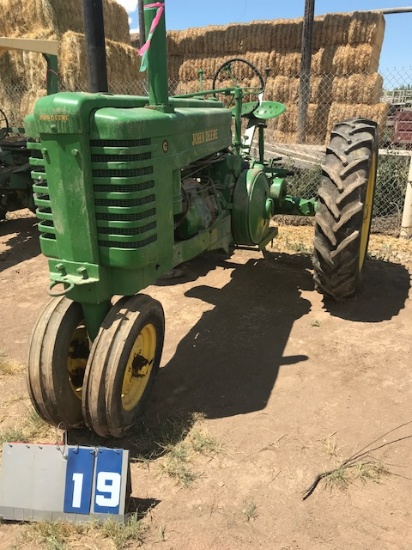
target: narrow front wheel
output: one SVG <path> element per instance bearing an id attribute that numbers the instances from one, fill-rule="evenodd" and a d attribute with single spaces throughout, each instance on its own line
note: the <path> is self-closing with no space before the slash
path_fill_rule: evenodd
<path id="1" fill-rule="evenodd" d="M 84 426 L 81 405 L 83 379 L 89 352 L 89 343 L 81 305 L 64 297 L 58 297 L 50 301 L 41 313 L 33 330 L 29 349 L 28 366 L 28 390 L 33 405 L 38 414 L 47 422 L 56 426 L 60 425 L 66 429 Z"/>
<path id="2" fill-rule="evenodd" d="M 135 296 L 123 298 L 116 303 L 107 315 L 93 344 L 86 370 L 82 404 L 84 418 L 88 427 L 103 437 L 122 437 L 135 425 L 149 396 L 160 363 L 164 339 L 165 323 L 163 310 L 161 304 L 148 296 L 140 294 Z"/>

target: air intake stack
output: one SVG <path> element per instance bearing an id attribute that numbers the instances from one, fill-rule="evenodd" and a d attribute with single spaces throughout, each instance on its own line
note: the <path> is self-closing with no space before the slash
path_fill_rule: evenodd
<path id="1" fill-rule="evenodd" d="M 166 36 L 165 13 L 165 2 L 157 2 L 153 3 L 152 0 L 140 0 L 143 4 L 144 10 L 145 32 L 146 40 L 150 41 L 147 53 L 147 67 L 149 86 L 149 105 L 154 107 L 164 112 L 169 112 L 174 111 L 169 102 L 168 91 L 167 41 Z"/>

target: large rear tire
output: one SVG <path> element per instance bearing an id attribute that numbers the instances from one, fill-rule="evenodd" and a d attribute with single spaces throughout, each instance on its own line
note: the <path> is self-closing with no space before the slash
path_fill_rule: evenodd
<path id="1" fill-rule="evenodd" d="M 366 119 L 352 119 L 336 124 L 332 131 L 330 143 L 327 149 L 325 162 L 322 168 L 322 182 L 318 192 L 318 200 L 315 221 L 314 253 L 313 262 L 315 287 L 319 292 L 337 301 L 341 301 L 356 294 L 361 284 L 362 272 L 367 251 L 371 224 L 377 170 L 378 148 L 377 123 Z"/>

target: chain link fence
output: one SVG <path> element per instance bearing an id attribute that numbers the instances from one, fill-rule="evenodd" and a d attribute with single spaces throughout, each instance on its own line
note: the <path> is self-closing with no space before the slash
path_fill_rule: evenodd
<path id="1" fill-rule="evenodd" d="M 380 116 L 380 134 L 378 176 L 374 205 L 372 231 L 395 235 L 399 234 L 412 150 L 412 132 L 405 141 L 396 140 L 396 122 L 400 113 L 412 111 L 412 67 L 398 69 L 387 69 L 377 76 L 383 79 L 383 94 L 380 81 L 370 75 L 357 75 L 357 85 L 339 91 L 340 104 L 335 102 L 339 78 L 332 74 L 316 75 L 311 80 L 305 143 L 296 143 L 296 132 L 298 101 L 299 75 L 285 83 L 279 82 L 276 90 L 272 89 L 268 99 L 279 101 L 287 105 L 287 112 L 275 121 L 269 121 L 266 133 L 266 150 L 268 157 L 276 158 L 292 172 L 288 179 L 290 194 L 304 198 L 310 198 L 316 195 L 321 177 L 321 168 L 330 131 L 334 121 L 355 117 L 374 118 L 372 104 L 387 104 L 387 116 Z M 22 128 L 24 123 L 19 112 L 30 112 L 38 94 L 36 90 L 31 94 L 24 86 L 17 84 L 5 90 L 3 85 L 2 96 L 11 98 L 8 103 L 0 106 L 7 116 L 9 126 Z M 136 93 L 136 82 L 129 85 L 112 83 L 109 92 L 120 94 Z M 169 81 L 169 91 L 172 96 L 185 92 L 185 82 Z M 148 95 L 147 83 L 143 80 L 139 86 L 141 95 Z M 306 223 L 301 218 L 295 222 L 283 216 L 283 223 Z M 23 100 L 28 105 L 21 105 Z"/>

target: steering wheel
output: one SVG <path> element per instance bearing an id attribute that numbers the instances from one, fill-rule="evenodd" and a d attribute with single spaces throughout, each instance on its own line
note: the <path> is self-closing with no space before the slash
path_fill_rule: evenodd
<path id="1" fill-rule="evenodd" d="M 3 110 L 0 109 L 0 140 L 4 139 L 7 137 L 9 128 L 8 120 Z"/>
<path id="2" fill-rule="evenodd" d="M 232 58 L 221 65 L 217 70 L 214 76 L 212 86 L 213 90 L 231 87 L 241 87 L 244 96 L 258 96 L 263 92 L 265 85 L 265 81 L 261 73 L 253 64 L 246 60 L 241 58 Z M 213 94 L 216 99 L 219 94 L 223 94 L 225 98 L 224 102 L 228 108 L 234 103 L 234 95 L 230 92 L 217 92 Z"/>

